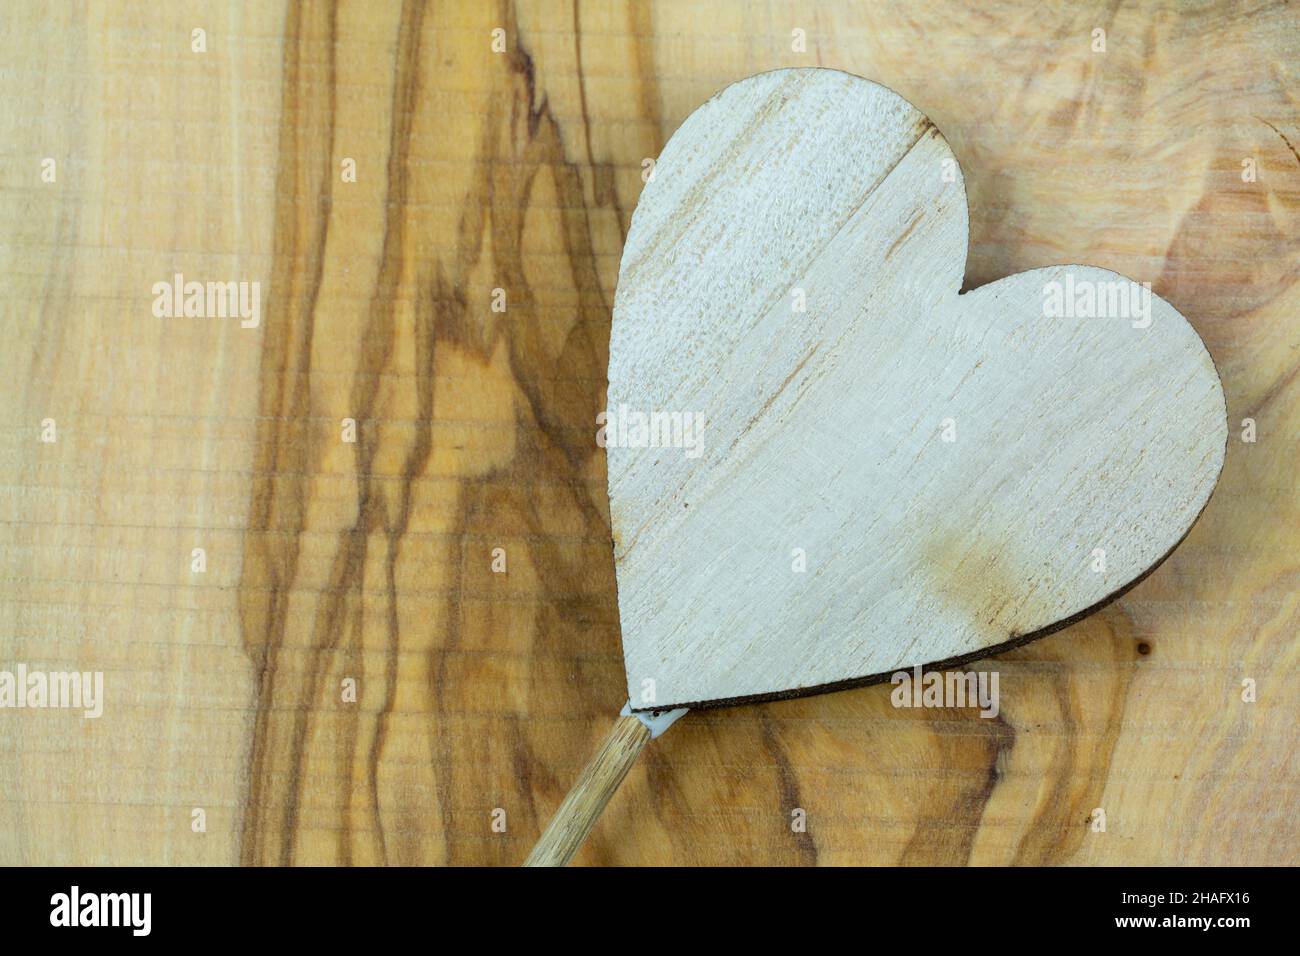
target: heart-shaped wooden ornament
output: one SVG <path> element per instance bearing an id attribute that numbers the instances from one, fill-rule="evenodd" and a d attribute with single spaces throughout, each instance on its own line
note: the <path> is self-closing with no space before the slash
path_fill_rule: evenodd
<path id="1" fill-rule="evenodd" d="M 960 295 L 968 242 L 967 202 L 958 164 L 938 130 L 912 105 L 879 84 L 829 69 L 788 69 L 752 76 L 725 89 L 693 113 L 664 148 L 636 208 L 622 260 L 612 328 L 605 435 L 624 657 L 632 709 L 642 711 L 795 695 L 865 682 L 917 664 L 964 661 L 1063 627 L 1118 595 L 1157 565 L 1183 538 L 1208 501 L 1223 464 L 1227 432 L 1224 396 L 1213 362 L 1191 325 L 1147 287 L 1096 267 L 1060 266 L 1025 272 Z"/>
<path id="2" fill-rule="evenodd" d="M 1122 593 L 1170 554 L 1205 506 L 1223 465 L 1227 433 L 1224 397 L 1212 360 L 1190 324 L 1146 287 L 1101 269 L 1072 265 L 1033 270 L 961 295 L 968 234 L 966 199 L 957 163 L 935 126 L 902 98 L 877 84 L 833 70 L 799 69 L 760 74 L 729 87 L 693 113 L 667 144 L 636 208 L 622 261 L 611 336 L 608 405 L 603 420 L 629 703 L 528 856 L 528 866 L 561 865 L 570 860 L 640 752 L 683 708 L 810 693 L 869 681 L 908 667 L 970 660 L 1063 627 Z"/>

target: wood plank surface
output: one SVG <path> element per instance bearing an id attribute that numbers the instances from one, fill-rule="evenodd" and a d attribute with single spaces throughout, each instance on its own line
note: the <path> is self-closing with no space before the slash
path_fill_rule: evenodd
<path id="1" fill-rule="evenodd" d="M 603 451 L 596 446 L 617 267 L 644 169 L 691 110 L 728 82 L 777 66 L 834 66 L 887 84 L 931 117 L 961 162 L 971 206 L 966 288 L 1034 267 L 1082 261 L 1148 282 L 1200 332 L 1223 378 L 1231 427 L 1225 473 L 1207 512 L 1175 556 L 1118 603 L 1078 626 L 980 665 L 1001 672 L 1001 714 L 893 708 L 888 686 L 687 716 L 645 751 L 576 860 L 585 864 L 1298 863 L 1296 742 L 1300 553 L 1300 119 L 1300 14 L 1285 2 L 1116 4 L 688 2 L 45 3 L 20 0 L 0 12 L 0 408 L 0 667 L 104 672 L 103 716 L 51 709 L 0 710 L 0 863 L 519 864 L 625 701 Z M 259 282 L 260 319 L 155 316 L 155 282 Z"/>

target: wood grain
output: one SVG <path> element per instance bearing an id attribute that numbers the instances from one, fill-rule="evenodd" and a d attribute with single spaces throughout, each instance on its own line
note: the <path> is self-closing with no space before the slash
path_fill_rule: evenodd
<path id="1" fill-rule="evenodd" d="M 59 711 L 0 711 L 0 862 L 519 864 L 624 701 L 604 463 L 591 423 L 604 404 L 609 324 L 618 265 L 643 170 L 694 107 L 731 81 L 772 67 L 824 65 L 877 79 L 918 105 L 944 134 L 967 177 L 971 232 L 966 287 L 1052 263 L 1087 262 L 1149 282 L 1200 332 L 1223 377 L 1231 429 L 1225 472 L 1211 508 L 1173 558 L 1110 609 L 1069 631 L 1000 657 L 1002 713 L 893 709 L 885 686 L 684 719 L 644 754 L 577 858 L 578 863 L 1296 863 L 1296 748 L 1300 415 L 1300 179 L 1296 13 L 1284 3 L 1019 4 L 887 3 L 412 3 L 8 4 L 3 32 L 0 353 L 0 664 L 104 671 L 106 703 L 98 721 Z M 153 317 L 151 285 L 178 272 L 200 280 L 261 282 L 262 323 Z M 58 421 L 58 442 L 39 441 L 44 418 Z M 342 418 L 357 420 L 357 442 L 341 441 Z M 206 548 L 207 571 L 190 571 L 194 547 Z M 207 53 L 191 52 L 196 27 L 207 29 Z M 43 158 L 57 160 L 56 182 L 41 181 Z M 492 573 L 494 548 L 505 549 L 508 572 Z"/>

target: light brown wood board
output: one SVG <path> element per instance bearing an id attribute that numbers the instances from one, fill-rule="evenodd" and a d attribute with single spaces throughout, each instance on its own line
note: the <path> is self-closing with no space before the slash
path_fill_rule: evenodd
<path id="1" fill-rule="evenodd" d="M 1300 15 L 1285 3 L 1030 4 L 676 3 L 6 4 L 0 76 L 0 343 L 0 665 L 104 672 L 104 716 L 56 710 L 0 710 L 0 863 L 520 863 L 624 701 L 603 453 L 595 443 L 618 261 L 644 168 L 691 110 L 734 79 L 779 66 L 834 66 L 888 84 L 933 119 L 963 165 L 972 224 L 966 287 L 1050 263 L 1087 262 L 1144 281 L 1191 320 L 1218 364 L 1231 428 L 1225 471 L 1210 507 L 1181 548 L 1153 576 L 1093 619 L 984 664 L 1001 672 L 1002 712 L 894 709 L 887 686 L 689 716 L 648 747 L 576 860 L 580 863 L 1297 863 L 1298 421 L 1300 417 L 1300 121 L 1297 116 Z M 154 317 L 152 286 L 178 273 L 191 280 L 260 282 L 262 321 Z M 342 419 L 356 419 L 357 442 L 342 441 Z M 507 573 L 492 573 L 494 548 L 505 549 Z"/>

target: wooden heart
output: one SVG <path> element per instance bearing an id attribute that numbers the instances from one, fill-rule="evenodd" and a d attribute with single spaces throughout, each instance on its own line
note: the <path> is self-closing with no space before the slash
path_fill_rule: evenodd
<path id="1" fill-rule="evenodd" d="M 915 664 L 966 660 L 1059 628 L 1112 599 L 1158 564 L 1185 535 L 1207 502 L 1222 466 L 1227 434 L 1224 396 L 1212 360 L 1194 330 L 1170 305 L 1115 273 L 1077 265 L 1032 270 L 960 295 L 969 233 L 960 169 L 942 136 L 924 115 L 887 88 L 835 70 L 801 69 L 763 73 L 730 86 L 693 113 L 667 144 L 637 206 L 623 254 L 613 320 L 605 433 L 625 664 L 633 709 L 650 710 L 807 693 L 869 680 Z"/>

